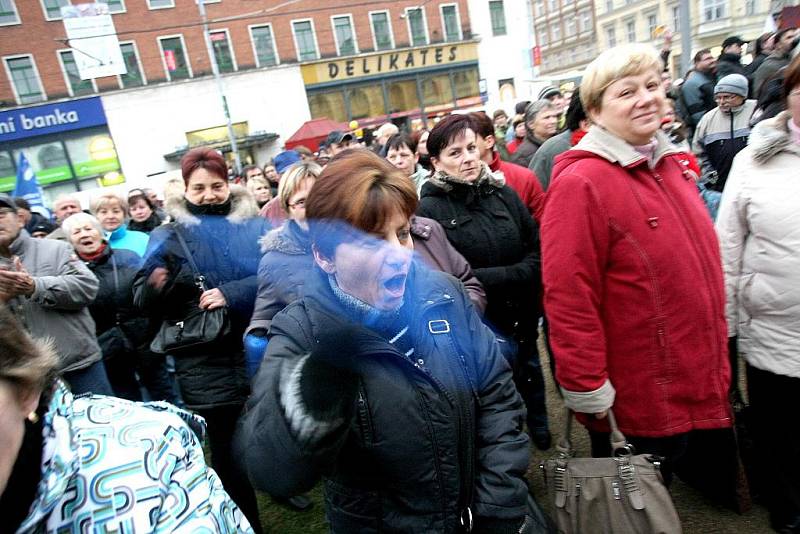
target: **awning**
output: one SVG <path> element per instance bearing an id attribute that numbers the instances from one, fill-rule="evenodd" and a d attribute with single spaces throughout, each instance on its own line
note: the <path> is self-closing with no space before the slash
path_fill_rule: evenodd
<path id="1" fill-rule="evenodd" d="M 165 160 L 178 160 L 184 156 L 189 150 L 202 146 L 213 148 L 225 153 L 232 151 L 230 143 L 226 140 L 222 140 L 191 146 L 186 146 L 172 152 L 164 155 Z M 240 150 L 246 148 L 257 146 L 272 142 L 279 138 L 278 134 L 274 133 L 260 133 L 236 138 L 237 146 Z"/>
<path id="2" fill-rule="evenodd" d="M 344 123 L 340 123 L 327 118 L 320 118 L 307 121 L 285 142 L 285 149 L 290 150 L 300 145 L 304 146 L 313 152 L 318 150 L 320 142 L 324 141 L 329 133 L 336 130 L 345 131 L 349 131 L 348 125 Z"/>

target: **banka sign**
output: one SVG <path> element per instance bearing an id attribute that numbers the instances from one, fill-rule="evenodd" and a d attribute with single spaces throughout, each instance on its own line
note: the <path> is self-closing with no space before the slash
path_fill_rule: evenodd
<path id="1" fill-rule="evenodd" d="M 434 46 L 374 54 L 364 54 L 347 59 L 306 64 L 301 67 L 304 83 L 310 85 L 351 80 L 365 77 L 385 75 L 398 72 L 472 61 L 477 61 L 477 46 L 473 43 Z"/>
<path id="2" fill-rule="evenodd" d="M 106 118 L 100 97 L 88 98 L 0 112 L 0 143 L 36 136 L 107 124 Z"/>

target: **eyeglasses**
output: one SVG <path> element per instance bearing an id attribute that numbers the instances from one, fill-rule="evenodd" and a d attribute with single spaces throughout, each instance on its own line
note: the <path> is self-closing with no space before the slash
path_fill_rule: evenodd
<path id="1" fill-rule="evenodd" d="M 288 204 L 289 206 L 290 207 L 296 209 L 304 206 L 306 202 L 306 198 L 301 198 L 296 201 L 296 202 Z"/>
<path id="2" fill-rule="evenodd" d="M 743 98 L 739 96 L 741 95 L 727 94 L 718 94 L 714 96 L 715 101 L 726 102 L 734 101 L 737 98 Z"/>

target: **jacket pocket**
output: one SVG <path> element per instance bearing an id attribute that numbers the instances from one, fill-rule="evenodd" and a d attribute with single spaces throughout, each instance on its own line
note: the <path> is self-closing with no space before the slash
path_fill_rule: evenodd
<path id="1" fill-rule="evenodd" d="M 740 293 L 740 302 L 742 307 L 751 317 L 772 309 L 777 305 L 778 295 L 770 289 L 769 285 L 764 281 L 764 277 L 756 273 L 748 273 L 742 277 Z"/>
<path id="2" fill-rule="evenodd" d="M 331 532 L 338 534 L 357 532 L 362 533 L 379 532 L 381 521 L 381 500 L 378 492 L 352 488 L 328 479 L 325 483 L 325 496 L 327 512 L 327 517 L 330 523 Z"/>

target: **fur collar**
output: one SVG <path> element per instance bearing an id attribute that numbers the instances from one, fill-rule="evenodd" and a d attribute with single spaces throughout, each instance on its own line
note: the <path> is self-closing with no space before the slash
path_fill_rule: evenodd
<path id="1" fill-rule="evenodd" d="M 271 230 L 264 235 L 259 241 L 262 253 L 273 251 L 291 255 L 304 255 L 310 253 L 310 237 L 307 232 L 303 230 L 293 221 L 288 220 L 282 226 Z"/>
<path id="2" fill-rule="evenodd" d="M 779 153 L 787 151 L 800 155 L 800 147 L 791 141 L 791 136 L 788 125 L 788 121 L 792 119 L 789 111 L 784 111 L 775 117 L 759 122 L 753 129 L 750 134 L 749 141 L 749 145 L 752 155 L 753 161 L 758 164 L 763 164 Z"/>
<path id="3" fill-rule="evenodd" d="M 231 212 L 225 217 L 228 221 L 234 224 L 242 223 L 247 219 L 252 218 L 257 216 L 259 212 L 258 207 L 252 195 L 242 186 L 235 184 L 230 184 L 231 206 Z M 190 213 L 186 207 L 184 195 L 167 197 L 165 204 L 165 209 L 174 221 L 187 226 L 196 225 L 200 223 L 200 219 L 196 216 Z"/>

